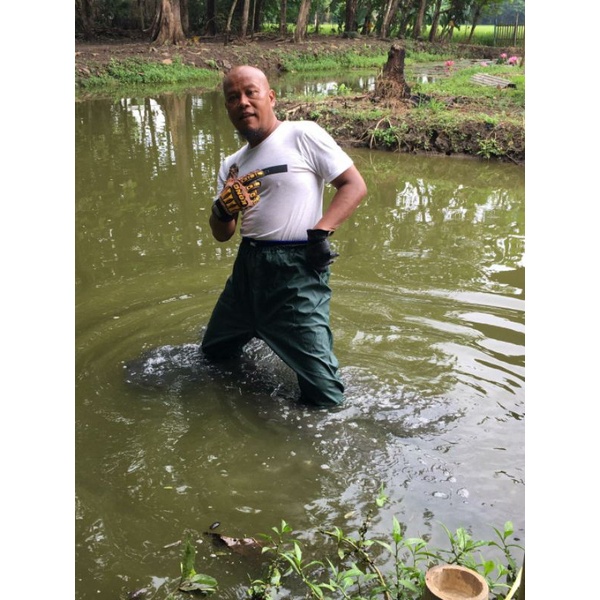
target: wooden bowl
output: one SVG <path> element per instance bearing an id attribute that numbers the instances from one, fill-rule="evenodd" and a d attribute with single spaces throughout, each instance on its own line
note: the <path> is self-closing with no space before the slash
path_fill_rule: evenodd
<path id="1" fill-rule="evenodd" d="M 428 570 L 425 577 L 426 588 L 423 596 L 423 600 L 487 600 L 489 596 L 489 588 L 487 582 L 482 576 L 470 569 L 456 565 L 438 565 Z"/>

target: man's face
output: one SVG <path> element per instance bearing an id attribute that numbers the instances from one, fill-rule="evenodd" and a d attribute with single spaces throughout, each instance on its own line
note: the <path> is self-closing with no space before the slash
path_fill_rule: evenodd
<path id="1" fill-rule="evenodd" d="M 275 93 L 269 87 L 267 79 L 260 70 L 249 67 L 235 68 L 228 74 L 223 87 L 225 102 L 229 117 L 235 128 L 247 139 L 251 146 L 257 145 L 269 135 L 277 125 L 277 119 L 273 110 L 275 103 Z"/>

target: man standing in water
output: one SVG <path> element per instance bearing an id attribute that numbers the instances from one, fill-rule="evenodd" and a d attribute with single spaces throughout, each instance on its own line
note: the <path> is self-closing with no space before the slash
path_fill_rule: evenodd
<path id="1" fill-rule="evenodd" d="M 354 211 L 367 193 L 365 182 L 351 159 L 318 124 L 308 121 L 279 121 L 274 111 L 275 94 L 262 70 L 249 66 L 238 66 L 229 71 L 223 82 L 225 104 L 232 124 L 248 143 L 223 161 L 218 176 L 219 195 L 214 202 L 209 222 L 214 238 L 222 242 L 229 240 L 235 232 L 239 219 L 242 239 L 232 272 L 214 309 L 203 338 L 202 348 L 208 359 L 216 360 L 235 357 L 253 337 L 261 339 L 288 365 L 296 372 L 303 402 L 319 406 L 332 407 L 343 403 L 344 387 L 337 374 L 338 362 L 333 352 L 333 340 L 329 324 L 330 289 L 329 285 L 330 265 L 337 255 L 331 252 L 328 238 Z M 323 213 L 323 192 L 325 182 L 333 184 L 336 191 L 327 209 Z"/>

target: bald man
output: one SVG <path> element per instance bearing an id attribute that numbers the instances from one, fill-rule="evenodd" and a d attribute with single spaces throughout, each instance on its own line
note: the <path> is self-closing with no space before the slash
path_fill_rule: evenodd
<path id="1" fill-rule="evenodd" d="M 351 159 L 318 124 L 308 121 L 280 121 L 275 114 L 275 95 L 264 72 L 249 66 L 238 66 L 229 71 L 222 82 L 225 104 L 231 123 L 248 143 L 223 161 L 218 174 L 219 195 L 213 202 L 209 222 L 214 238 L 223 243 L 233 237 L 239 222 L 242 239 L 232 272 L 214 309 L 203 338 L 202 349 L 209 359 L 218 360 L 237 356 L 252 338 L 260 338 L 297 373 L 301 402 L 323 407 L 335 407 L 344 401 L 344 387 L 338 375 L 338 362 L 333 351 L 333 339 L 329 323 L 330 292 L 330 266 L 338 254 L 332 253 L 328 238 L 353 213 L 367 193 L 365 182 Z M 324 183 L 331 183 L 336 191 L 325 211 L 323 205 Z"/>

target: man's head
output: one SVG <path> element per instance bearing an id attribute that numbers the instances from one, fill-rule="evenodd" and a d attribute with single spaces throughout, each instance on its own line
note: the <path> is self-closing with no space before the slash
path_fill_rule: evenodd
<path id="1" fill-rule="evenodd" d="M 230 70 L 225 77 L 223 83 L 223 89 L 227 111 L 232 124 L 248 142 L 252 146 L 259 144 L 276 128 L 279 123 L 274 112 L 275 100 L 275 93 L 270 87 L 266 76 L 261 70 L 250 66 L 238 66 Z"/>

